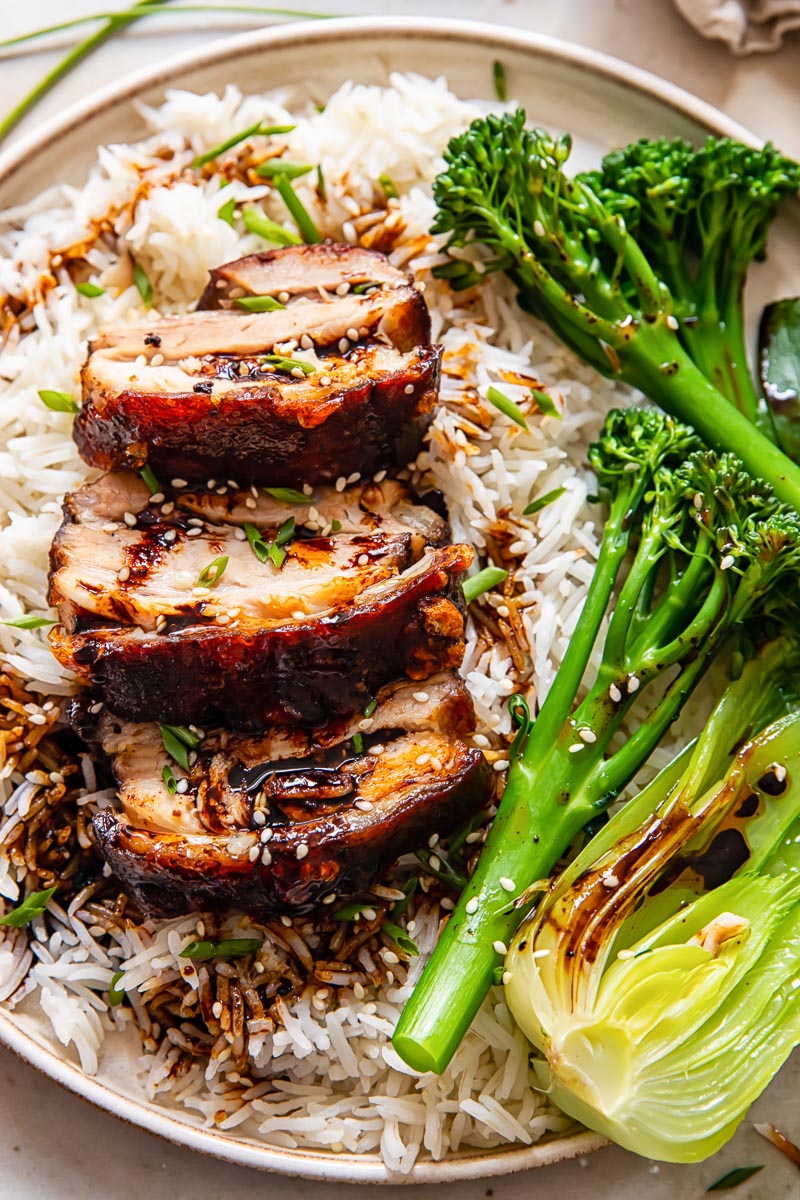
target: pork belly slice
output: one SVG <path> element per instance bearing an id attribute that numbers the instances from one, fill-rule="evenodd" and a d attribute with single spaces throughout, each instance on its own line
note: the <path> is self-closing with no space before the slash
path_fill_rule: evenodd
<path id="1" fill-rule="evenodd" d="M 312 351 L 295 354 L 312 372 L 295 365 L 296 376 L 267 362 L 254 351 L 239 357 L 230 341 L 228 350 L 154 363 L 152 352 L 142 364 L 115 349 L 93 351 L 83 370 L 83 405 L 73 424 L 73 436 L 83 460 L 100 469 L 148 464 L 159 474 L 197 480 L 221 474 L 245 482 L 295 486 L 407 465 L 417 454 L 439 392 L 441 349 L 425 345 L 402 351 L 378 342 L 358 345 L 344 355 L 337 352 L 320 358 Z M 243 317 L 222 313 L 206 315 L 207 322 L 240 322 Z"/>
<path id="2" fill-rule="evenodd" d="M 267 824 L 217 833 L 143 829 L 109 807 L 93 818 L 100 852 L 116 875 L 147 915 L 159 916 L 234 906 L 264 919 L 282 912 L 307 913 L 324 901 L 364 890 L 401 855 L 422 846 L 433 833 L 449 833 L 469 819 L 488 801 L 493 775 L 481 751 L 433 731 L 403 734 L 384 742 L 381 754 L 366 752 L 345 760 L 336 768 L 287 768 L 271 776 L 268 797 L 262 784 L 258 801 Z"/>
<path id="3" fill-rule="evenodd" d="M 313 498 L 319 505 L 291 507 L 264 496 L 248 505 L 241 493 L 207 496 L 187 492 L 153 505 L 142 480 L 127 473 L 107 477 L 65 499 L 65 519 L 52 545 L 50 597 L 63 623 L 50 632 L 55 656 L 92 687 L 111 710 L 130 719 L 206 723 L 212 718 L 251 729 L 293 720 L 312 725 L 360 709 L 381 686 L 398 677 L 422 679 L 441 669 L 461 664 L 464 620 L 460 577 L 473 557 L 469 547 L 440 545 L 447 527 L 434 511 L 418 505 L 410 522 L 402 521 L 409 494 L 396 484 L 369 485 L 360 491 L 368 510 L 357 504 L 358 488 L 332 500 L 330 489 Z M 281 568 L 255 557 L 240 522 L 251 524 L 267 545 L 290 514 L 298 523 Z M 197 586 L 202 570 L 221 557 L 229 559 L 221 578 L 212 587 Z M 337 534 L 325 509 L 325 494 L 344 520 Z M 224 521 L 210 515 L 224 507 Z"/>
<path id="4" fill-rule="evenodd" d="M 287 296 L 292 299 L 301 296 L 318 296 L 325 293 L 333 295 L 339 290 L 364 289 L 371 287 L 397 287 L 412 284 L 411 276 L 391 263 L 387 256 L 377 251 L 340 243 L 327 242 L 319 244 L 295 245 L 253 254 L 223 265 L 210 272 L 210 281 L 201 298 L 199 309 L 234 308 L 236 298 L 247 295 Z"/>
<path id="5" fill-rule="evenodd" d="M 341 766 L 357 757 L 350 741 L 355 736 L 378 744 L 385 734 L 435 732 L 450 738 L 465 737 L 474 731 L 474 707 L 463 680 L 449 671 L 426 680 L 424 694 L 418 684 L 400 680 L 380 690 L 369 718 L 360 712 L 313 730 L 277 727 L 252 736 L 218 729 L 205 731 L 188 772 L 167 754 L 158 724 L 127 722 L 104 710 L 98 715 L 84 698 L 73 702 L 72 724 L 91 748 L 108 760 L 119 788 L 119 802 L 126 820 L 134 827 L 158 832 L 215 833 L 253 827 L 254 803 L 275 803 L 285 819 L 297 816 L 297 807 L 322 806 L 350 794 L 349 766 Z M 164 776 L 167 767 L 175 780 L 169 787 Z"/>

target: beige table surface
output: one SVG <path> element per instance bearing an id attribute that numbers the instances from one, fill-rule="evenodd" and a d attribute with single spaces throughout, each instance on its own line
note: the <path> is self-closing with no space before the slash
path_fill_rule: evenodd
<path id="1" fill-rule="evenodd" d="M 88 1107 L 0 1049 L 0 1200 L 129 1200 L 236 1200 L 253 1195 L 345 1200 L 357 1192 L 377 1197 L 378 1190 L 293 1181 L 223 1164 L 171 1146 Z M 669 0 L 345 0 L 309 0 L 309 9 L 354 14 L 448 16 L 510 24 L 568 39 L 611 53 L 672 80 L 713 103 L 786 150 L 800 156 L 800 38 L 774 55 L 741 60 L 694 35 L 675 13 Z M 763 1162 L 765 1170 L 730 1195 L 739 1200 L 799 1200 L 800 1174 L 745 1124 L 730 1147 L 712 1164 L 691 1168 L 659 1167 L 614 1149 L 585 1160 L 507 1179 L 439 1187 L 438 1200 L 640 1200 L 700 1200 L 708 1183 L 733 1166 Z M 150 21 L 98 52 L 43 102 L 19 129 L 28 129 L 95 87 L 159 58 L 247 26 L 245 19 L 229 14 L 178 20 L 169 16 Z M 119 0 L 0 0 L 0 36 L 5 37 L 73 16 L 127 7 Z M 0 107 L 6 109 L 25 94 L 58 58 L 55 51 L 0 61 Z M 778 1082 L 760 1101 L 755 1115 L 767 1120 L 779 1112 L 788 1133 L 800 1139 L 800 1098 Z M 387 1199 L 432 1200 L 434 1187 L 382 1188 Z"/>

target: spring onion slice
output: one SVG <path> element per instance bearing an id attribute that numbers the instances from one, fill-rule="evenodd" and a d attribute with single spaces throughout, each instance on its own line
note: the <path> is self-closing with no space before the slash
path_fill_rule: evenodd
<path id="1" fill-rule="evenodd" d="M 38 395 L 43 404 L 52 411 L 65 412 L 74 414 L 80 410 L 73 396 L 69 393 L 48 389 L 38 390 Z"/>
<path id="2" fill-rule="evenodd" d="M 526 431 L 528 428 L 524 414 L 517 404 L 494 386 L 490 386 L 487 391 L 486 398 L 492 405 Z"/>
<path id="3" fill-rule="evenodd" d="M 19 928 L 23 927 L 45 911 L 47 904 L 57 890 L 57 885 L 48 889 L 32 892 L 17 906 L 0 919 L 0 926 Z"/>
<path id="4" fill-rule="evenodd" d="M 462 588 L 465 600 L 468 605 L 480 596 L 494 588 L 508 577 L 508 571 L 495 567 L 487 567 L 464 581 Z"/>
<path id="5" fill-rule="evenodd" d="M 295 222 L 303 240 L 307 244 L 316 244 L 322 240 L 319 230 L 293 188 L 289 179 L 284 176 L 278 176 L 275 181 L 275 185 Z"/>

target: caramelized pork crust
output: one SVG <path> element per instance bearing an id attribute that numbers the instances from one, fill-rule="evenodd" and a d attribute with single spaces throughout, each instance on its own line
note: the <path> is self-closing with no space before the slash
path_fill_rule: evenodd
<path id="1" fill-rule="evenodd" d="M 468 546 L 445 546 L 446 525 L 433 510 L 412 503 L 406 488 L 389 481 L 343 492 L 321 488 L 304 506 L 226 489 L 223 494 L 180 490 L 153 503 L 141 478 L 125 473 L 107 476 L 65 499 L 65 520 L 52 545 L 50 598 L 63 622 L 50 633 L 55 656 L 87 682 L 113 711 L 130 719 L 204 724 L 213 719 L 252 729 L 294 720 L 311 726 L 359 709 L 385 684 L 397 678 L 423 679 L 462 660 L 464 624 L 460 577 L 473 557 Z M 265 553 L 289 520 L 295 523 L 275 564 Z M 202 584 L 203 571 L 227 559 L 219 579 Z"/>
<path id="2" fill-rule="evenodd" d="M 411 276 L 394 266 L 385 255 L 377 251 L 341 243 L 327 242 L 319 244 L 295 245 L 250 255 L 212 270 L 209 283 L 200 300 L 199 309 L 234 308 L 236 298 L 246 295 L 263 295 L 289 297 L 345 294 L 353 288 L 364 291 L 385 286 L 397 287 L 412 284 Z"/>
<path id="3" fill-rule="evenodd" d="M 149 915 L 158 916 L 233 906 L 263 918 L 285 911 L 307 913 L 326 898 L 363 890 L 401 855 L 420 847 L 433 832 L 446 833 L 464 823 L 488 801 L 492 773 L 481 751 L 432 731 L 400 735 L 382 744 L 380 749 L 343 759 L 337 767 L 316 769 L 303 764 L 273 772 L 267 788 L 262 780 L 255 803 L 259 805 L 266 824 L 211 834 L 137 828 L 125 815 L 106 808 L 93 821 L 102 855 L 126 888 Z"/>

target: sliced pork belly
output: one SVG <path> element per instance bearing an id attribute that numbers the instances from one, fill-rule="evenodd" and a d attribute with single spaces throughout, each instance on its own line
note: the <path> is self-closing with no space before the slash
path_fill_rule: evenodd
<path id="1" fill-rule="evenodd" d="M 262 821 L 235 828 L 233 822 L 219 832 L 196 832 L 192 814 L 176 815 L 172 827 L 154 829 L 135 825 L 128 815 L 107 808 L 93 819 L 99 846 L 106 862 L 148 915 L 161 916 L 232 905 L 263 918 L 287 911 L 304 914 L 320 904 L 368 887 L 396 858 L 423 845 L 433 832 L 446 833 L 464 823 L 487 802 L 493 775 L 480 750 L 431 730 L 394 736 L 361 753 L 341 756 L 337 763 L 318 766 L 312 760 L 285 762 L 273 770 L 241 769 L 234 754 L 220 752 L 218 770 L 206 774 L 211 806 L 204 794 L 202 825 L 217 818 L 220 780 L 238 778 L 240 794 L 250 775 L 253 791 L 225 811 L 228 818 L 250 803 Z M 176 793 L 175 814 L 181 814 L 190 803 Z"/>
<path id="2" fill-rule="evenodd" d="M 284 298 L 346 293 L 352 288 L 397 287 L 411 284 L 411 276 L 396 267 L 380 252 L 340 243 L 325 242 L 320 244 L 295 245 L 250 255 L 212 270 L 209 283 L 200 300 L 200 309 L 234 308 L 236 299 L 245 295 L 266 295 Z"/>
<path id="3" fill-rule="evenodd" d="M 360 709 L 381 686 L 398 677 L 421 679 L 460 662 L 463 651 L 463 604 L 459 579 L 473 557 L 468 546 L 442 546 L 447 527 L 435 511 L 417 505 L 411 520 L 402 519 L 410 506 L 408 494 L 397 484 L 370 485 L 341 494 L 321 488 L 306 507 L 224 490 L 225 495 L 179 491 L 153 503 L 142 480 L 126 472 L 106 477 L 65 499 L 63 523 L 52 544 L 50 596 L 63 624 L 50 633 L 55 656 L 92 686 L 113 711 L 131 719 L 183 723 L 216 719 L 251 728 L 294 720 L 311 725 Z M 296 521 L 281 566 L 259 560 L 289 518 Z M 203 571 L 220 559 L 228 559 L 221 577 L 207 586 L 199 581 Z"/>
<path id="4" fill-rule="evenodd" d="M 378 342 L 357 345 L 346 354 L 299 352 L 278 368 L 250 348 L 241 356 L 228 341 L 229 350 L 155 361 L 152 353 L 137 365 L 132 355 L 144 344 L 139 330 L 134 348 L 94 350 L 83 370 L 83 405 L 72 430 L 79 452 L 90 465 L 104 469 L 149 464 L 158 475 L 196 480 L 223 475 L 240 481 L 293 487 L 406 465 L 417 454 L 439 392 L 440 348 L 424 345 L 404 352 Z M 205 320 L 238 323 L 242 317 L 222 313 L 206 315 Z M 225 336 L 213 344 L 226 344 Z"/>

